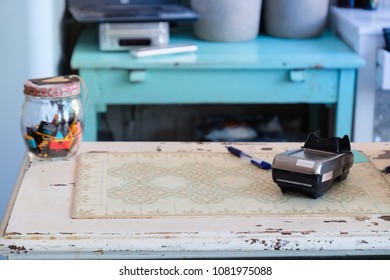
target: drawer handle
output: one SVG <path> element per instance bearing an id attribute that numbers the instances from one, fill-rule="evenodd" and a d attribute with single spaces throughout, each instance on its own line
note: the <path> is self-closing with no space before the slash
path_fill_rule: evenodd
<path id="1" fill-rule="evenodd" d="M 304 82 L 306 79 L 305 71 L 303 70 L 291 70 L 289 74 L 290 81 L 293 82 Z"/>
<path id="2" fill-rule="evenodd" d="M 146 71 L 144 70 L 130 70 L 129 75 L 129 81 L 132 83 L 140 83 L 145 81 L 146 79 Z"/>

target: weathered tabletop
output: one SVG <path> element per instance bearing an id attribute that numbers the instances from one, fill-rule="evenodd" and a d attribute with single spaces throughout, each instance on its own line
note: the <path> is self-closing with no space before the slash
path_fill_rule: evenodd
<path id="1" fill-rule="evenodd" d="M 27 158 L 21 169 L 17 184 L 6 216 L 1 226 L 0 253 L 12 259 L 60 259 L 77 258 L 112 259 L 171 258 L 294 257 L 372 255 L 390 255 L 390 201 L 388 205 L 388 213 L 382 206 L 382 212 L 343 213 L 314 215 L 297 213 L 277 215 L 264 215 L 212 216 L 187 217 L 183 216 L 123 218 L 72 218 L 72 204 L 78 166 L 78 157 L 69 160 L 59 161 L 31 161 Z M 225 147 L 227 143 L 163 142 L 82 142 L 79 154 L 90 152 L 144 152 L 161 153 L 168 152 L 191 153 L 227 153 Z M 384 175 L 385 181 L 377 170 L 390 164 L 390 143 L 352 143 L 352 148 L 360 151 L 370 159 L 376 167 L 369 175 L 383 180 L 384 199 L 390 200 L 390 193 L 387 185 L 390 175 Z M 303 143 L 233 143 L 249 153 L 259 153 L 270 156 L 288 149 L 300 147 Z M 309 200 L 312 205 L 316 200 Z M 243 160 L 241 164 L 249 164 Z"/>

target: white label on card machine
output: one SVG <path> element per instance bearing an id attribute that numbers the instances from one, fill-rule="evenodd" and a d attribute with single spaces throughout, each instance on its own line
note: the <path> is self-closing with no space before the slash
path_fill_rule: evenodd
<path id="1" fill-rule="evenodd" d="M 331 171 L 326 173 L 324 174 L 323 174 L 322 178 L 322 182 L 324 182 L 332 179 L 333 177 L 333 171 Z"/>

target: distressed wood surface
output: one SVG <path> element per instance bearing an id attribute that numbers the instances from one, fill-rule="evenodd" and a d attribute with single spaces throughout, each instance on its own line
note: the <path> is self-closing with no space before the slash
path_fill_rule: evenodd
<path id="1" fill-rule="evenodd" d="M 98 259 L 121 258 L 204 258 L 257 257 L 342 256 L 359 255 L 390 255 L 390 214 L 378 214 L 323 216 L 304 216 L 290 215 L 276 216 L 204 217 L 189 218 L 177 217 L 151 219 L 71 219 L 71 207 L 77 167 L 77 158 L 63 161 L 28 161 L 25 166 L 21 166 L 20 183 L 15 186 L 16 198 L 11 201 L 9 215 L 3 220 L 0 244 L 0 254 L 13 259 L 24 259 L 33 258 L 44 259 L 93 258 Z M 164 151 L 169 152 L 185 151 L 194 152 L 226 151 L 225 147 L 227 143 L 131 142 L 83 142 L 80 148 L 80 153 L 95 151 L 126 152 Z M 352 143 L 353 148 L 363 152 L 380 169 L 390 164 L 390 143 Z M 249 152 L 274 153 L 301 146 L 303 143 L 233 143 Z M 386 180 L 390 180 L 390 175 L 385 175 Z"/>

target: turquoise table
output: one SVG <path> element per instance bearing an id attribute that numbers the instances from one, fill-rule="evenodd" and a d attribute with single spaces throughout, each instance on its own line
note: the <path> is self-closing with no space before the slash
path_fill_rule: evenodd
<path id="1" fill-rule="evenodd" d="M 97 32 L 94 28 L 84 29 L 80 35 L 72 56 L 71 65 L 73 69 L 78 69 L 80 75 L 84 80 L 89 91 L 89 104 L 85 120 L 86 124 L 84 140 L 96 141 L 98 128 L 97 113 L 106 112 L 108 105 L 137 104 L 292 104 L 304 103 L 309 104 L 327 104 L 335 109 L 334 136 L 341 136 L 352 133 L 352 125 L 356 74 L 357 69 L 365 64 L 363 60 L 330 32 L 326 32 L 319 38 L 292 40 L 261 35 L 253 41 L 229 43 L 201 41 L 189 35 L 171 35 L 171 43 L 195 43 L 199 49 L 196 53 L 171 55 L 145 58 L 134 58 L 127 52 L 99 52 Z"/>

